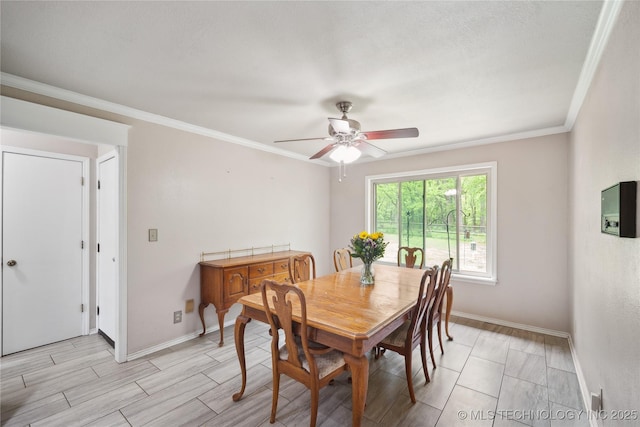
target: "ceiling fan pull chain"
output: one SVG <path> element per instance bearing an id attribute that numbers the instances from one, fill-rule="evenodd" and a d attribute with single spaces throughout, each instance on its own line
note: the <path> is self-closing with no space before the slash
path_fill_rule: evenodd
<path id="1" fill-rule="evenodd" d="M 346 177 L 346 166 L 344 162 L 345 161 L 340 161 L 339 164 L 339 182 L 342 182 L 342 178 L 345 177 Z"/>

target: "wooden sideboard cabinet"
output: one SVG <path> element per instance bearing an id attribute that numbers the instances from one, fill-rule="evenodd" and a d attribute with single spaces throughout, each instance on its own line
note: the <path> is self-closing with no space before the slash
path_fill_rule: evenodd
<path id="1" fill-rule="evenodd" d="M 269 279 L 281 282 L 290 282 L 288 266 L 290 257 L 306 254 L 310 252 L 289 250 L 278 252 L 218 260 L 200 262 L 200 271 L 201 301 L 199 307 L 199 313 L 203 328 L 202 337 L 206 332 L 206 327 L 204 319 L 204 310 L 209 304 L 213 304 L 217 313 L 220 330 L 220 346 L 224 345 L 223 331 L 225 315 L 233 304 L 242 296 L 259 292 L 262 280 Z"/>

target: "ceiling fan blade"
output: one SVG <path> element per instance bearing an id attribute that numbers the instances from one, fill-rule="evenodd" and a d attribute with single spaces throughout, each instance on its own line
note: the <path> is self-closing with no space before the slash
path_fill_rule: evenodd
<path id="1" fill-rule="evenodd" d="M 334 130 L 338 133 L 345 133 L 347 134 L 351 132 L 351 130 L 350 125 L 348 120 L 332 118 L 329 118 L 330 123 Z"/>
<path id="2" fill-rule="evenodd" d="M 372 157 L 378 158 L 386 154 L 386 151 L 375 146 L 363 140 L 358 141 L 354 142 L 353 146 L 360 150 L 362 152 Z"/>
<path id="3" fill-rule="evenodd" d="M 419 136 L 419 132 L 417 128 L 402 128 L 404 129 L 382 130 L 378 131 L 360 132 L 369 140 L 383 139 L 404 138 L 408 138 L 415 137 Z"/>
<path id="4" fill-rule="evenodd" d="M 315 137 L 317 138 L 312 138 L 296 139 L 280 140 L 274 141 L 274 143 L 289 142 L 299 141 L 316 140 L 320 140 L 327 139 L 327 137 Z"/>
<path id="5" fill-rule="evenodd" d="M 337 146 L 337 143 L 333 143 L 326 146 L 321 150 L 309 158 L 312 159 L 318 159 L 320 158 L 332 150 Z"/>

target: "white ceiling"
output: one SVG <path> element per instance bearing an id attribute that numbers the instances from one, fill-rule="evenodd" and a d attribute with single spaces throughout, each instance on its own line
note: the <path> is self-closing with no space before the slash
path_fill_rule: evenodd
<path id="1" fill-rule="evenodd" d="M 375 141 L 375 145 L 397 155 L 519 135 L 545 134 L 565 128 L 603 3 L 599 1 L 343 2 L 1 2 L 1 65 L 4 85 L 15 76 L 227 134 L 227 139 L 262 144 L 308 157 L 326 145 L 325 140 L 274 144 L 273 140 L 327 136 L 328 117 L 340 117 L 334 105 L 340 99 L 354 102 L 350 118 L 360 121 L 363 131 L 415 127 L 421 132 L 418 138 Z"/>

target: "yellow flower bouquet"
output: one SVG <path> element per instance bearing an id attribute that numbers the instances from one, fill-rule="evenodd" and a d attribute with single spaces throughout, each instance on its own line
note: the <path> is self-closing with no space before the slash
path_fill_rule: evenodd
<path id="1" fill-rule="evenodd" d="M 378 259 L 383 257 L 386 247 L 388 243 L 384 241 L 384 234 L 381 232 L 375 232 L 370 234 L 366 231 L 362 231 L 352 237 L 350 247 L 352 258 L 360 258 L 364 264 L 361 279 L 361 284 L 372 284 L 374 279 L 371 264 Z"/>
<path id="2" fill-rule="evenodd" d="M 351 241 L 350 249 L 352 253 L 352 258 L 360 258 L 365 264 L 374 262 L 376 260 L 384 256 L 385 249 L 388 243 L 384 241 L 384 236 L 382 232 L 375 232 L 370 234 L 365 231 L 363 231 L 358 234 L 354 235 Z"/>

